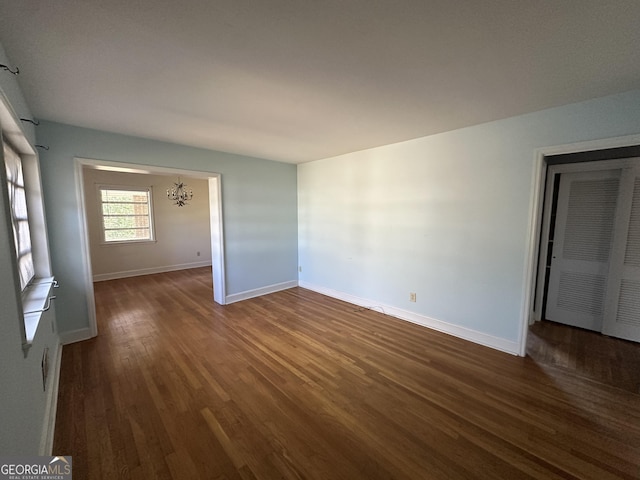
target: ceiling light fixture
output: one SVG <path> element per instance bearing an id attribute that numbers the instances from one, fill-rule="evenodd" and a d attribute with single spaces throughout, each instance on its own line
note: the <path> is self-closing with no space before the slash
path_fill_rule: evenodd
<path id="1" fill-rule="evenodd" d="M 177 206 L 181 207 L 187 205 L 187 201 L 190 201 L 193 197 L 193 192 L 186 189 L 186 185 L 178 177 L 178 182 L 174 183 L 173 187 L 167 188 L 167 195 L 168 199 L 174 201 Z"/>

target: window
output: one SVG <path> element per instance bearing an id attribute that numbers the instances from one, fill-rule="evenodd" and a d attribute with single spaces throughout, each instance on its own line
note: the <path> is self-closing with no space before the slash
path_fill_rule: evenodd
<path id="1" fill-rule="evenodd" d="M 13 229 L 14 241 L 18 265 L 21 288 L 22 292 L 33 279 L 35 275 L 35 270 L 33 261 L 32 246 L 27 206 L 26 193 L 22 162 L 20 157 L 7 143 L 3 142 L 4 156 L 6 172 L 10 207 L 11 221 Z"/>
<path id="2" fill-rule="evenodd" d="M 16 262 L 16 293 L 21 292 L 21 306 L 22 314 L 19 327 L 22 339 L 22 347 L 26 356 L 34 340 L 40 321 L 51 306 L 51 301 L 56 297 L 50 293 L 57 285 L 51 271 L 40 179 L 39 161 L 36 152 L 28 142 L 18 124 L 8 112 L 7 104 L 0 99 L 0 118 L 3 122 L 0 134 L 3 138 L 2 145 L 0 173 L 3 178 L 2 190 L 6 187 L 6 193 L 2 192 L 8 200 L 8 208 L 0 215 L 12 224 L 7 243 L 13 245 Z"/>
<path id="3" fill-rule="evenodd" d="M 142 242 L 154 240 L 152 216 L 152 194 L 151 187 L 99 186 L 99 196 L 101 209 L 104 243 Z"/>

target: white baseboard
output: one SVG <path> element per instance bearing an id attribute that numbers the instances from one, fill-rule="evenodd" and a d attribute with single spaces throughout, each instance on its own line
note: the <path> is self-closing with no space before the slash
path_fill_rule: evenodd
<path id="1" fill-rule="evenodd" d="M 39 453 L 40 456 L 51 456 L 52 454 L 56 419 L 58 394 L 59 390 L 59 381 L 60 377 L 62 352 L 63 346 L 59 345 L 55 356 L 51 371 L 52 375 L 48 385 L 49 389 L 46 398 L 45 412 L 43 424 L 43 429 L 40 442 Z"/>
<path id="2" fill-rule="evenodd" d="M 297 280 L 275 284 L 260 288 L 229 295 L 227 295 L 225 299 L 227 304 L 233 303 L 244 300 L 292 288 L 298 286 Z"/>
<path id="3" fill-rule="evenodd" d="M 60 341 L 62 345 L 65 345 L 82 341 L 87 340 L 94 337 L 96 335 L 92 335 L 90 328 L 86 328 L 78 329 L 73 331 L 65 332 L 60 333 Z"/>
<path id="4" fill-rule="evenodd" d="M 93 275 L 93 281 L 96 282 L 138 276 L 154 274 L 187 269 L 211 266 L 213 262 L 209 261 L 204 261 L 202 262 L 196 262 L 190 263 L 155 267 L 131 270 L 107 273 L 103 274 L 97 274 Z"/>
<path id="5" fill-rule="evenodd" d="M 442 332 L 466 340 L 514 355 L 520 355 L 520 344 L 516 342 L 477 331 L 412 312 L 388 305 L 381 305 L 379 302 L 365 299 L 342 292 L 300 281 L 299 286 L 349 303 L 364 307 L 371 307 L 373 304 L 382 309 L 382 313 L 416 324 Z"/>

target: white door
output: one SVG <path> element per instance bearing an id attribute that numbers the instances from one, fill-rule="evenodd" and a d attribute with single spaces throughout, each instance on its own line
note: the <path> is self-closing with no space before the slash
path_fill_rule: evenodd
<path id="1" fill-rule="evenodd" d="M 596 331 L 602 330 L 605 307 L 605 299 L 610 261 L 615 216 L 620 180 L 620 170 L 596 171 L 561 174 L 557 207 L 546 312 L 547 319 L 566 324 Z"/>
<path id="2" fill-rule="evenodd" d="M 640 342 L 640 167 L 623 169 L 620 183 L 619 206 L 616 216 L 615 234 L 611 259 L 605 316 L 602 333 L 612 336 Z"/>

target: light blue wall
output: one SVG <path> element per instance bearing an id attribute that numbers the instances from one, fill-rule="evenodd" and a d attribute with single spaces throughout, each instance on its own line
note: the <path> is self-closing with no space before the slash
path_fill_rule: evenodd
<path id="1" fill-rule="evenodd" d="M 59 339 L 55 330 L 55 305 L 42 317 L 32 345 L 25 356 L 22 348 L 20 304 L 19 281 L 15 272 L 15 251 L 11 242 L 12 234 L 9 213 L 9 205 L 6 184 L 4 180 L 0 186 L 0 392 L 0 455 L 34 455 L 39 454 L 40 443 L 46 422 L 45 413 L 48 393 L 52 392 L 55 372 L 50 372 L 47 392 L 44 391 L 41 369 L 41 361 L 44 349 L 49 347 L 49 356 L 54 370 L 59 347 Z M 31 114 L 25 101 L 15 77 L 7 72 L 0 71 L 0 92 L 9 102 L 17 118 L 31 118 Z M 33 128 L 23 125 L 26 136 L 32 145 L 34 141 Z M 13 65 L 7 57 L 0 44 L 0 64 Z M 0 162 L 0 169 L 4 171 L 4 163 Z"/>
<path id="2" fill-rule="evenodd" d="M 88 327 L 88 314 L 80 250 L 79 206 L 75 193 L 74 157 L 219 173 L 222 177 L 223 214 L 225 245 L 226 293 L 230 295 L 285 282 L 297 280 L 297 243 L 296 166 L 289 164 L 188 147 L 49 122 L 43 122 L 37 131 L 39 143 L 49 146 L 49 150 L 40 152 L 44 193 L 54 273 L 60 282 L 57 310 L 61 332 L 68 332 Z"/>
<path id="3" fill-rule="evenodd" d="M 548 110 L 300 165 L 298 171 L 299 241 L 300 282 L 370 300 L 373 305 L 386 305 L 513 342 L 519 342 L 534 157 L 536 148 L 640 133 L 640 90 L 629 93 Z M 417 303 L 409 302 L 409 292 L 417 292 Z"/>

